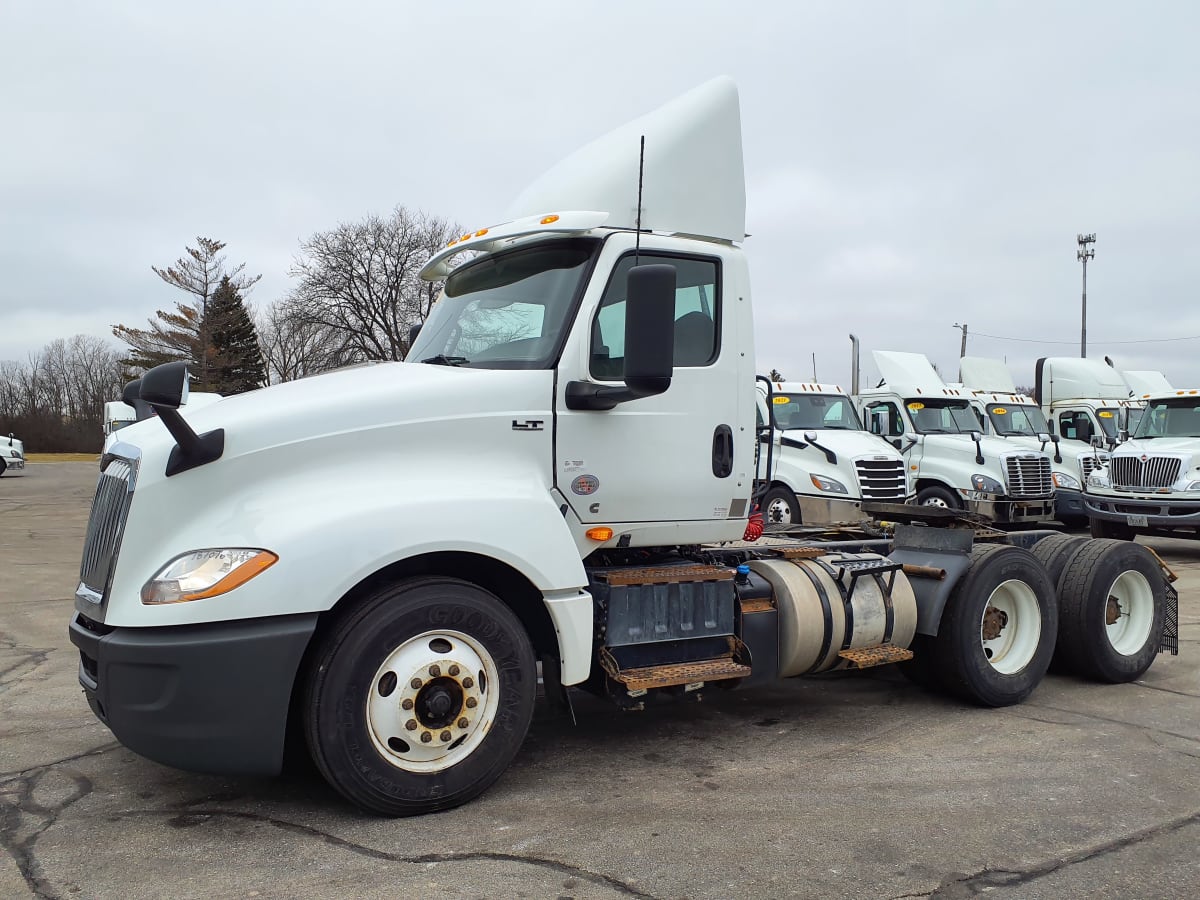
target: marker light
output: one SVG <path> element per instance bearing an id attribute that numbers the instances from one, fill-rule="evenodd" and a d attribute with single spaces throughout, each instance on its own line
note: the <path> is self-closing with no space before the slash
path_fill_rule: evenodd
<path id="1" fill-rule="evenodd" d="M 612 528 L 604 526 L 591 528 L 586 531 L 586 535 L 589 539 L 601 542 L 610 540 L 613 536 L 614 532 Z"/>
<path id="2" fill-rule="evenodd" d="M 540 224 L 546 225 L 551 224 L 558 221 L 560 217 L 556 214 L 548 215 L 544 217 L 540 220 Z"/>
<path id="3" fill-rule="evenodd" d="M 489 229 L 487 228 L 483 228 L 476 231 L 474 235 L 476 237 L 480 237 L 484 236 L 488 233 Z"/>
<path id="4" fill-rule="evenodd" d="M 184 602 L 214 597 L 228 592 L 245 583 L 278 561 L 278 556 L 268 550 L 244 548 L 226 548 L 193 551 L 176 557 L 160 570 L 141 590 L 142 604 L 152 605 Z"/>

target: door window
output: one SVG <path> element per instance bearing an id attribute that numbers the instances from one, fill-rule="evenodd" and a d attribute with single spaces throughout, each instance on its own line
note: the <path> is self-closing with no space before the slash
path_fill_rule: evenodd
<path id="1" fill-rule="evenodd" d="M 719 350 L 720 306 L 718 264 L 716 260 L 642 253 L 640 258 L 644 264 L 669 264 L 675 267 L 677 275 L 676 285 L 674 363 L 675 367 L 701 367 L 715 363 Z M 619 260 L 607 287 L 592 326 L 590 365 L 591 376 L 603 380 L 619 380 L 623 379 L 626 296 L 628 274 L 636 259 L 630 254 Z"/>

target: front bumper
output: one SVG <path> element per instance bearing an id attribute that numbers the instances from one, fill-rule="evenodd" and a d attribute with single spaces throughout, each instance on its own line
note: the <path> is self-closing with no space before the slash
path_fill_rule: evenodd
<path id="1" fill-rule="evenodd" d="M 862 499 L 838 499 L 798 494 L 797 499 L 801 515 L 801 521 L 806 525 L 836 524 L 857 523 L 870 520 L 871 516 L 862 510 Z M 899 503 L 910 502 L 913 498 L 898 497 L 890 500 L 880 500 L 871 502 L 882 502 Z"/>
<path id="2" fill-rule="evenodd" d="M 4 457 L 5 469 L 5 474 L 23 474 L 25 466 L 25 462 L 24 458 Z"/>
<path id="3" fill-rule="evenodd" d="M 1129 516 L 1143 516 L 1147 519 L 1144 527 L 1155 528 L 1200 528 L 1200 499 L 1189 500 L 1166 497 L 1125 496 L 1099 495 L 1085 492 L 1083 497 L 1087 515 L 1092 518 L 1129 524 Z"/>
<path id="4" fill-rule="evenodd" d="M 1018 500 L 984 499 L 967 499 L 966 504 L 969 512 L 979 515 L 999 524 L 1017 524 L 1050 521 L 1055 518 L 1055 500 L 1051 497 L 1044 499 Z"/>
<path id="5" fill-rule="evenodd" d="M 1082 492 L 1078 490 L 1055 488 L 1055 514 L 1060 521 L 1064 518 L 1085 518 L 1088 514 L 1084 504 Z"/>
<path id="6" fill-rule="evenodd" d="M 296 674 L 317 622 L 317 613 L 198 625 L 145 628 L 111 628 L 76 614 L 70 623 L 69 638 L 80 650 L 79 679 L 91 709 L 121 743 L 148 759 L 178 768 L 207 773 L 270 775 L 281 771 L 288 711 Z"/>

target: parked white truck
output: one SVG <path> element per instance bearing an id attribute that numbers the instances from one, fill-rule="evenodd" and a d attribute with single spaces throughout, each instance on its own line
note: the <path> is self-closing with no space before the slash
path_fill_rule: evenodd
<path id="1" fill-rule="evenodd" d="M 1082 497 L 1083 486 L 1089 474 L 1106 463 L 1109 454 L 1085 442 L 1063 441 L 1052 432 L 1041 409 L 1032 398 L 1018 393 L 1010 373 L 1002 360 L 973 357 L 960 358 L 960 376 L 963 386 L 971 391 L 987 429 L 998 437 L 1017 445 L 1050 452 L 1055 501 L 1055 516 L 1061 522 L 1073 527 L 1087 526 L 1088 520 Z M 1049 448 L 1043 440 L 1049 434 L 1054 445 Z"/>
<path id="2" fill-rule="evenodd" d="M 111 448 L 119 439 L 117 433 L 122 429 L 138 422 L 154 416 L 153 408 L 131 396 L 132 404 L 123 400 L 105 402 L 102 420 L 104 439 L 102 455 L 108 453 Z M 187 409 L 188 413 L 222 399 L 222 395 L 218 393 L 188 391 L 183 402 Z M 134 404 L 141 407 L 140 415 Z"/>
<path id="3" fill-rule="evenodd" d="M 23 442 L 15 437 L 12 432 L 5 438 L 0 438 L 0 475 L 19 475 L 24 474 L 25 464 L 25 454 Z"/>
<path id="4" fill-rule="evenodd" d="M 1089 445 L 1096 439 L 1103 445 L 1114 447 L 1127 429 L 1130 413 L 1142 407 L 1142 400 L 1131 398 L 1129 387 L 1118 370 L 1100 360 L 1068 357 L 1038 359 L 1035 369 L 1034 398 L 1041 407 L 1051 427 L 1051 432 L 1065 442 Z"/>
<path id="5" fill-rule="evenodd" d="M 906 462 L 898 450 L 881 437 L 864 430 L 850 395 L 839 386 L 815 382 L 774 383 L 760 378 L 758 386 L 758 428 L 773 422 L 774 452 L 769 455 L 760 448 L 757 477 L 769 485 L 760 505 L 767 524 L 823 524 L 856 522 L 869 518 L 862 508 L 864 500 L 903 503 L 910 499 Z M 773 465 L 769 474 L 766 469 L 769 459 Z"/>
<path id="6" fill-rule="evenodd" d="M 1135 430 L 1129 439 L 1114 449 L 1108 466 L 1091 474 L 1085 488 L 1084 500 L 1093 536 L 1132 540 L 1138 533 L 1200 538 L 1200 390 L 1188 389 L 1143 395 L 1145 404 Z"/>
<path id="7" fill-rule="evenodd" d="M 973 407 L 970 390 L 947 386 L 923 354 L 892 351 L 872 351 L 883 380 L 881 386 L 861 389 L 856 399 L 872 432 L 887 437 L 907 456 L 918 504 L 970 512 L 999 524 L 1046 522 L 1054 518 L 1054 488 L 1050 457 L 1039 449 L 1014 446 L 1002 439 L 983 434 L 983 423 Z"/>
<path id="8" fill-rule="evenodd" d="M 384 815 L 416 814 L 461 805 L 494 783 L 519 749 L 534 711 L 539 659 L 548 699 L 571 702 L 561 685 L 579 685 L 631 708 L 652 698 L 905 659 L 924 682 L 987 706 L 1020 702 L 1037 686 L 1054 653 L 1090 677 L 1123 682 L 1144 673 L 1171 632 L 1172 595 L 1155 559 L 1138 544 L 1022 534 L 1031 551 L 1007 542 L 975 543 L 975 529 L 896 525 L 894 540 L 847 539 L 819 546 L 783 541 L 741 544 L 757 495 L 753 323 L 748 267 L 742 251 L 745 211 L 738 99 L 732 82 L 720 78 L 578 152 L 521 195 L 504 223 L 473 230 L 428 261 L 422 274 L 445 285 L 406 362 L 336 372 L 232 397 L 180 417 L 187 372 L 180 362 L 150 370 L 130 391 L 158 410 L 158 420 L 124 428 L 105 459 L 89 521 L 70 632 L 87 701 L 120 741 L 140 754 L 178 767 L 217 772 L 277 773 L 292 732 L 329 782 L 350 801 Z M 1112 602 L 1134 614 L 1118 638 L 1104 626 L 1104 608 Z M 942 511 L 894 505 L 936 520 Z M 1059 616 L 1071 624 L 1056 647 Z M 642 138 L 644 195 L 637 189 Z"/>
<path id="9" fill-rule="evenodd" d="M 1139 405 L 1135 407 L 1131 406 L 1125 410 L 1124 434 L 1126 438 L 1136 430 L 1145 404 L 1152 394 L 1164 395 L 1174 389 L 1162 372 L 1155 370 L 1136 370 L 1132 371 L 1122 370 L 1120 374 L 1130 389 L 1130 399 Z"/>

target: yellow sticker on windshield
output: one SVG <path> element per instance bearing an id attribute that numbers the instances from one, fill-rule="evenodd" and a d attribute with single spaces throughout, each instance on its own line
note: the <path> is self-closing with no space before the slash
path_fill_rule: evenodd
<path id="1" fill-rule="evenodd" d="M 776 405 L 787 405 L 790 401 L 789 396 L 775 395 L 772 402 Z"/>
<path id="2" fill-rule="evenodd" d="M 1007 415 L 1007 409 L 1000 407 L 994 407 L 992 411 L 994 414 L 1001 415 Z"/>
<path id="3" fill-rule="evenodd" d="M 921 402 L 917 401 L 907 403 L 907 408 L 911 410 L 920 410 L 925 408 L 925 404 Z"/>
<path id="4" fill-rule="evenodd" d="M 1112 418 L 1114 414 L 1110 411 L 1099 411 L 1097 415 L 1101 418 Z"/>

